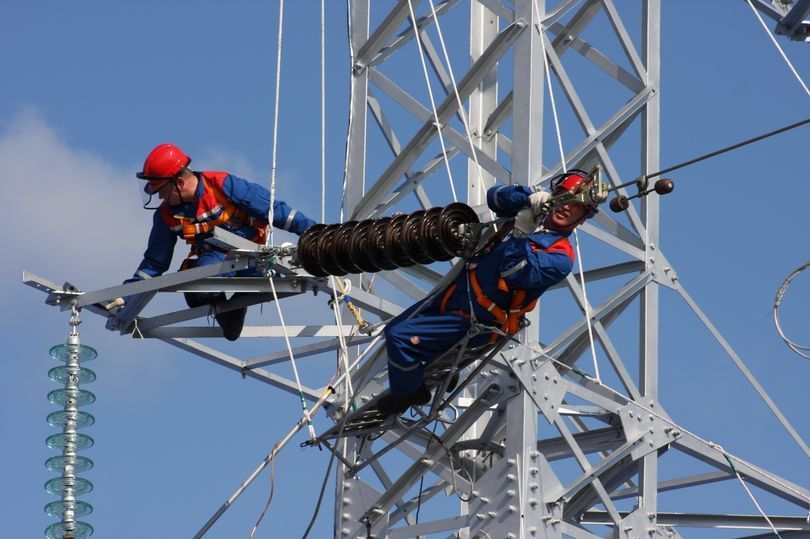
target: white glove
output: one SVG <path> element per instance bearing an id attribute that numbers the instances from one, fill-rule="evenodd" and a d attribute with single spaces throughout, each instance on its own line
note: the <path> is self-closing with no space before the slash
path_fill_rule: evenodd
<path id="1" fill-rule="evenodd" d="M 123 298 L 119 297 L 108 303 L 103 307 L 112 315 L 116 315 L 121 309 L 125 305 L 125 301 Z"/>
<path id="2" fill-rule="evenodd" d="M 539 217 L 543 214 L 545 205 L 549 200 L 551 198 L 551 194 L 545 191 L 539 191 L 534 193 L 529 196 L 529 204 L 532 209 L 534 213 L 535 217 Z"/>
<path id="3" fill-rule="evenodd" d="M 529 206 L 520 211 L 515 218 L 514 230 L 513 235 L 517 238 L 523 238 L 534 232 L 541 223 L 540 220 L 544 214 L 544 206 L 551 197 L 550 193 L 543 191 L 532 193 L 529 197 Z"/>
<path id="4" fill-rule="evenodd" d="M 538 227 L 537 219 L 531 207 L 526 207 L 518 212 L 515 219 L 513 232 L 513 236 L 517 238 L 524 238 L 533 232 Z"/>

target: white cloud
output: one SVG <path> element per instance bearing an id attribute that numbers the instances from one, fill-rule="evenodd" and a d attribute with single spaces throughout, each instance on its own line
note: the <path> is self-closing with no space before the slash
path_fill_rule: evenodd
<path id="1" fill-rule="evenodd" d="M 2 234 L 4 247 L 14 255 L 2 271 L 13 272 L 17 283 L 22 268 L 57 282 L 71 280 L 80 286 L 100 288 L 118 283 L 133 272 L 145 247 L 151 221 L 151 213 L 140 209 L 136 183 L 131 170 L 118 169 L 96 154 L 72 147 L 59 137 L 36 110 L 28 109 L 15 116 L 0 136 L 0 161 L 3 165 L 6 219 Z"/>

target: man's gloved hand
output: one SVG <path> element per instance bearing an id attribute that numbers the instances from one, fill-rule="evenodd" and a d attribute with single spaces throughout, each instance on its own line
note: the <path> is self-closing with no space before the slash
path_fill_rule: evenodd
<path id="1" fill-rule="evenodd" d="M 551 197 L 550 193 L 543 191 L 532 193 L 529 197 L 529 206 L 520 211 L 515 218 L 514 230 L 513 235 L 518 238 L 522 238 L 528 236 L 541 224 L 540 220 L 544 217 L 544 206 Z"/>
<path id="2" fill-rule="evenodd" d="M 544 206 L 548 202 L 551 197 L 551 194 L 545 191 L 539 191 L 534 193 L 529 196 L 529 204 L 534 213 L 535 217 L 539 217 L 543 215 Z"/>
<path id="3" fill-rule="evenodd" d="M 125 304 L 125 300 L 123 298 L 119 297 L 108 303 L 104 307 L 111 315 L 115 316 L 122 309 Z"/>

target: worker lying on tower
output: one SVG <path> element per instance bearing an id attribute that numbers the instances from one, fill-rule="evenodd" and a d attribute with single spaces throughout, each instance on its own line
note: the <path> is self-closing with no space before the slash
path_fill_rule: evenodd
<path id="1" fill-rule="evenodd" d="M 171 144 L 161 144 L 152 150 L 144 162 L 143 170 L 135 175 L 144 182 L 144 209 L 155 209 L 152 228 L 143 260 L 132 278 L 124 282 L 131 282 L 160 275 L 169 269 L 176 241 L 179 236 L 192 246 L 190 253 L 179 269 L 184 269 L 218 263 L 225 259 L 226 252 L 204 241 L 212 236 L 213 227 L 219 226 L 235 234 L 263 245 L 266 239 L 271 193 L 265 188 L 225 172 L 197 172 L 188 168 L 191 160 L 182 150 Z M 247 307 L 224 312 L 216 312 L 217 305 L 226 300 L 225 292 L 199 292 L 184 294 L 189 307 L 213 305 L 216 319 L 227 339 L 233 341 L 241 334 Z M 300 235 L 315 222 L 277 198 L 273 205 L 273 226 Z M 226 277 L 259 275 L 257 268 L 248 268 L 242 271 L 221 274 Z M 158 207 L 148 207 L 155 194 L 160 200 Z M 114 307 L 117 302 L 113 302 L 107 308 Z"/>
<path id="2" fill-rule="evenodd" d="M 567 237 L 575 228 L 596 213 L 596 206 L 578 203 L 557 207 L 544 218 L 544 205 L 552 195 L 546 192 L 534 192 L 527 186 L 510 185 L 490 188 L 487 193 L 487 205 L 500 217 L 515 217 L 514 228 L 506 226 L 481 250 L 468 260 L 465 268 L 447 288 L 410 307 L 389 322 L 385 328 L 390 392 L 378 401 L 378 409 L 384 415 L 399 414 L 412 405 L 421 405 L 430 401 L 431 393 L 424 384 L 423 373 L 424 366 L 436 359 L 462 340 L 471 328 L 474 321 L 512 335 L 520 329 L 520 317 L 533 309 L 539 296 L 547 289 L 565 278 L 573 267 L 574 253 Z M 557 195 L 578 188 L 588 174 L 580 170 L 556 176 L 551 183 L 552 194 Z M 485 330 L 470 339 L 467 346 L 476 347 L 498 339 L 499 333 Z"/>

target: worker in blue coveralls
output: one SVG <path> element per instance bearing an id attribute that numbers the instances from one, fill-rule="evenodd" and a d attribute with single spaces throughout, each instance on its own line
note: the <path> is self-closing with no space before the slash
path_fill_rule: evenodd
<path id="1" fill-rule="evenodd" d="M 267 231 L 270 202 L 270 192 L 265 188 L 225 172 L 197 172 L 188 168 L 191 160 L 182 150 L 171 144 L 160 144 L 146 158 L 142 171 L 136 174 L 137 178 L 144 181 L 145 209 L 155 209 L 152 227 L 144 257 L 130 282 L 161 275 L 169 269 L 175 244 L 179 236 L 192 246 L 189 256 L 181 265 L 182 269 L 218 263 L 225 259 L 226 252 L 206 242 L 212 235 L 213 228 L 217 226 L 264 246 Z M 224 312 L 216 312 L 216 305 L 226 300 L 224 292 L 185 293 L 187 305 L 194 307 L 207 304 L 214 306 L 216 320 L 228 340 L 236 340 L 242 332 L 247 307 Z M 273 205 L 273 226 L 300 235 L 315 222 L 277 198 Z M 259 271 L 254 267 L 221 275 L 225 276 L 257 276 Z M 160 201 L 158 207 L 148 207 L 155 194 Z M 115 307 L 115 301 L 108 308 Z"/>
<path id="2" fill-rule="evenodd" d="M 511 335 L 520 330 L 520 317 L 534 308 L 539 297 L 545 290 L 564 279 L 573 267 L 574 253 L 567 237 L 575 228 L 596 213 L 597 207 L 578 203 L 557 207 L 543 219 L 544 205 L 552 195 L 547 192 L 535 192 L 527 186 L 510 185 L 490 188 L 487 193 L 487 205 L 500 217 L 515 217 L 514 228 L 509 233 L 496 235 L 493 241 L 470 258 L 465 268 L 447 288 L 412 306 L 390 321 L 385 328 L 390 392 L 378 401 L 378 410 L 384 415 L 399 414 L 412 405 L 421 405 L 430 401 L 431 395 L 423 380 L 424 366 L 439 357 L 463 339 L 472 326 L 472 320 Z M 551 186 L 553 196 L 576 189 L 588 174 L 581 171 L 572 171 L 553 178 Z M 468 346 L 479 346 L 499 338 L 499 333 L 486 330 L 470 339 Z"/>

